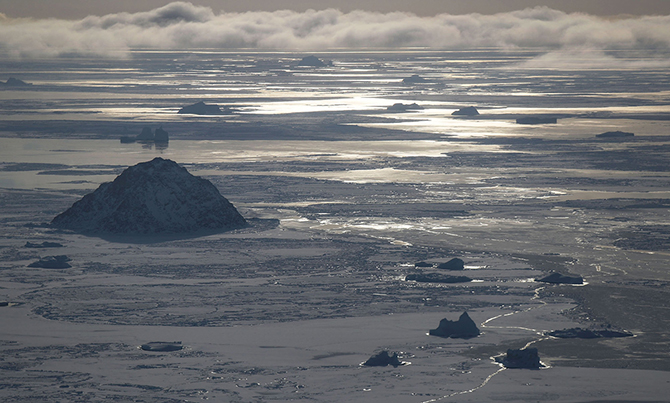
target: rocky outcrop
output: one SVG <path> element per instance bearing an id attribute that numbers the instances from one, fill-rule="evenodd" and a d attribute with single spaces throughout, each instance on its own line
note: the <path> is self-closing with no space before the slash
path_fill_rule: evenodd
<path id="1" fill-rule="evenodd" d="M 28 265 L 28 267 L 42 268 L 53 269 L 64 269 L 72 267 L 68 262 L 72 260 L 65 255 L 58 255 L 56 256 L 48 256 L 44 257 L 39 260 Z"/>
<path id="2" fill-rule="evenodd" d="M 423 261 L 415 263 L 415 267 L 422 267 L 424 268 L 429 267 L 433 267 L 433 264 L 425 262 L 426 261 Z"/>
<path id="3" fill-rule="evenodd" d="M 454 258 L 438 265 L 437 268 L 443 270 L 464 270 L 464 262 L 462 259 L 458 258 Z"/>
<path id="4" fill-rule="evenodd" d="M 184 234 L 205 231 L 221 231 L 244 227 L 247 223 L 232 204 L 220 194 L 217 188 L 208 180 L 194 176 L 173 161 L 160 158 L 138 164 L 126 169 L 112 182 L 104 183 L 96 190 L 74 203 L 72 207 L 55 217 L 51 223 L 53 227 L 93 234 L 145 235 L 160 234 Z"/>
<path id="5" fill-rule="evenodd" d="M 556 284 L 583 284 L 583 278 L 579 276 L 569 276 L 554 272 L 546 277 L 535 280 L 542 282 Z"/>
<path id="6" fill-rule="evenodd" d="M 183 347 L 181 342 L 149 342 L 141 345 L 141 349 L 145 351 L 160 352 L 180 351 Z"/>
<path id="7" fill-rule="evenodd" d="M 459 283 L 470 282 L 473 280 L 471 278 L 464 276 L 456 276 L 446 275 L 438 273 L 415 273 L 409 274 L 405 277 L 405 281 L 427 282 L 434 283 Z"/>
<path id="8" fill-rule="evenodd" d="M 24 246 L 26 248 L 50 248 L 61 247 L 65 246 L 61 244 L 56 242 L 51 242 L 45 241 L 41 243 L 32 243 L 28 241 Z"/>
<path id="9" fill-rule="evenodd" d="M 331 64 L 332 63 L 328 63 L 321 60 L 315 56 L 311 55 L 312 56 L 307 56 L 301 59 L 301 60 L 298 64 L 298 66 L 305 67 L 325 67 Z"/>
<path id="10" fill-rule="evenodd" d="M 139 142 L 153 142 L 154 140 L 154 134 L 151 128 L 149 127 L 144 127 L 140 133 L 136 136 L 135 140 Z"/>
<path id="11" fill-rule="evenodd" d="M 410 84 L 425 83 L 427 80 L 420 76 L 416 74 L 415 74 L 411 76 L 403 79 L 402 82 L 405 84 Z"/>
<path id="12" fill-rule="evenodd" d="M 394 353 L 391 357 L 388 352 L 389 351 L 384 350 L 378 354 L 370 357 L 367 361 L 365 361 L 362 365 L 366 366 L 370 366 L 383 367 L 390 365 L 394 367 L 397 367 L 403 364 L 399 359 L 397 353 Z"/>
<path id="13" fill-rule="evenodd" d="M 574 328 L 553 331 L 545 333 L 547 335 L 558 338 L 577 338 L 584 339 L 607 338 L 615 338 L 630 337 L 634 336 L 632 333 L 624 331 L 618 331 L 607 329 L 596 330 L 590 329 L 583 329 L 578 327 Z"/>
<path id="14" fill-rule="evenodd" d="M 543 366 L 540 361 L 537 348 L 527 348 L 525 349 L 508 349 L 506 355 L 503 357 L 497 357 L 496 361 L 508 368 L 539 369 Z"/>
<path id="15" fill-rule="evenodd" d="M 634 137 L 634 133 L 629 132 L 617 131 L 609 131 L 611 132 L 607 132 L 596 135 L 597 138 L 619 138 Z"/>
<path id="16" fill-rule="evenodd" d="M 169 141 L 169 135 L 167 131 L 166 131 L 161 127 L 160 127 L 155 130 L 154 137 L 154 142 L 157 143 L 168 143 Z"/>
<path id="17" fill-rule="evenodd" d="M 157 143 L 164 144 L 169 142 L 169 135 L 167 131 L 162 128 L 162 126 L 153 131 L 150 127 L 144 127 L 141 132 L 137 136 L 133 137 L 129 136 L 122 136 L 120 139 L 121 143 L 132 143 L 136 142 L 143 143 Z"/>
<path id="18" fill-rule="evenodd" d="M 23 87 L 30 86 L 33 84 L 27 83 L 17 78 L 10 77 L 7 81 L 3 83 L 1 81 L 0 84 L 9 87 Z"/>
<path id="19" fill-rule="evenodd" d="M 453 112 L 452 115 L 457 116 L 475 116 L 479 115 L 479 113 L 477 109 L 473 106 L 469 106 L 469 107 L 462 108 L 458 110 Z"/>
<path id="20" fill-rule="evenodd" d="M 222 111 L 219 106 L 215 105 L 208 105 L 201 101 L 194 104 L 187 106 L 181 108 L 178 112 L 178 114 L 183 114 L 206 115 L 224 115 L 231 114 L 232 110 L 228 108 L 224 108 Z"/>
<path id="21" fill-rule="evenodd" d="M 423 110 L 424 108 L 417 104 L 418 103 L 406 104 L 400 103 L 396 103 L 391 106 L 387 107 L 388 112 L 389 111 L 402 112 L 412 110 Z"/>
<path id="22" fill-rule="evenodd" d="M 480 332 L 476 325 L 466 312 L 464 312 L 457 321 L 450 321 L 445 318 L 440 321 L 438 328 L 429 330 L 430 335 L 448 338 L 470 338 L 478 336 Z"/>

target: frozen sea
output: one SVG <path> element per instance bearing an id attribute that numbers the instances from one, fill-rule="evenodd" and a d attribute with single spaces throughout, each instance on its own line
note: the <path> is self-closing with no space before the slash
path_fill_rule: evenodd
<path id="1" fill-rule="evenodd" d="M 652 401 L 665 399 L 668 353 L 670 220 L 670 81 L 665 62 L 670 55 L 619 51 L 552 66 L 542 52 L 490 49 L 447 51 L 398 50 L 315 53 L 329 65 L 320 68 L 298 66 L 304 54 L 248 51 L 136 51 L 115 59 L 0 60 L 1 81 L 15 76 L 31 85 L 0 88 L 0 297 L 2 322 L 15 324 L 0 330 L 0 396 L 6 401 L 268 401 L 272 400 L 353 401 Z M 111 240 L 52 230 L 47 223 L 78 199 L 129 166 L 158 156 L 175 160 L 194 174 L 210 179 L 253 225 L 250 229 L 187 239 Z M 464 259 L 472 284 L 444 285 L 403 281 L 419 260 L 436 264 L 456 256 Z M 444 316 L 454 320 L 466 309 L 484 330 L 482 337 L 466 341 L 425 336 Z M 548 369 L 532 373 L 500 369 L 489 357 L 528 345 L 537 346 Z M 557 340 L 544 336 L 545 331 L 576 326 L 624 328 L 637 336 L 623 340 Z M 411 364 L 393 369 L 361 368 L 359 364 L 381 349 L 398 352 Z M 138 135 L 144 126 L 169 131 L 169 145 L 120 143 L 120 137 Z M 586 287 L 547 286 L 532 280 L 554 271 L 585 277 Z M 47 254 L 68 254 L 74 268 L 63 270 L 27 268 L 27 264 Z M 142 342 L 182 340 L 184 351 L 156 354 L 136 349 Z M 178 114 L 179 108 L 202 101 L 231 111 L 221 115 Z M 521 125 L 515 119 L 530 116 L 555 117 L 556 124 Z M 26 242 L 56 241 L 66 246 L 49 251 L 24 248 Z M 595 135 L 613 131 L 634 132 L 634 137 L 602 138 Z M 478 116 L 453 116 L 453 112 L 472 105 L 479 110 Z M 386 109 L 398 102 L 422 107 L 402 112 Z"/>

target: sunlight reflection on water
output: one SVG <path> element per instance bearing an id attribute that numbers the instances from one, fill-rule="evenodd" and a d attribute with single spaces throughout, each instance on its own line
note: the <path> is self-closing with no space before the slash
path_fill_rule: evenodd
<path id="1" fill-rule="evenodd" d="M 440 141 L 188 141 L 173 140 L 167 149 L 159 150 L 142 147 L 138 144 L 122 144 L 115 140 L 92 140 L 3 138 L 3 147 L 0 151 L 0 161 L 4 164 L 41 164 L 33 167 L 6 168 L 0 171 L 0 186 L 18 188 L 89 188 L 114 178 L 109 169 L 121 170 L 126 167 L 158 156 L 172 159 L 182 164 L 206 164 L 248 162 L 305 161 L 340 161 L 351 162 L 376 158 L 388 158 L 422 157 L 443 158 L 447 152 L 474 150 L 495 152 L 499 146 L 481 146 L 465 143 L 452 143 Z M 439 172 L 392 168 L 299 172 L 265 171 L 254 172 L 211 169 L 196 166 L 188 168 L 198 175 L 258 175 L 295 176 L 366 183 L 375 182 L 436 182 L 461 181 L 461 176 Z M 38 175 L 39 172 L 55 169 L 43 164 L 58 164 L 59 175 Z M 84 175 L 81 170 L 99 170 L 93 175 Z"/>

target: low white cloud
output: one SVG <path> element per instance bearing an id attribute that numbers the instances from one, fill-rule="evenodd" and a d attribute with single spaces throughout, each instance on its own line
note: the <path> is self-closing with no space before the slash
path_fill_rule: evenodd
<path id="1" fill-rule="evenodd" d="M 379 13 L 359 11 L 344 13 L 334 9 L 300 12 L 287 11 L 234 13 L 215 13 L 212 9 L 185 2 L 175 2 L 151 11 L 138 13 L 121 13 L 102 16 L 90 16 L 78 21 L 48 19 L 38 20 L 0 18 L 0 53 L 6 57 L 21 58 L 91 55 L 118 57 L 133 49 L 252 48 L 263 50 L 283 50 L 310 51 L 341 48 L 378 48 L 423 47 L 431 49 L 457 49 L 477 47 L 528 48 L 547 50 L 586 49 L 607 50 L 625 49 L 670 50 L 670 16 L 636 17 L 614 20 L 579 13 L 571 14 L 542 7 L 492 15 L 442 15 L 422 17 L 407 13 Z"/>
<path id="2" fill-rule="evenodd" d="M 198 7 L 186 2 L 174 2 L 162 7 L 148 12 L 112 14 L 100 17 L 98 16 L 89 16 L 74 25 L 79 29 L 84 30 L 91 28 L 113 29 L 115 26 L 122 27 L 126 26 L 149 27 L 159 26 L 164 27 L 181 23 L 206 23 L 216 17 L 212 10 L 206 7 Z"/>
<path id="3" fill-rule="evenodd" d="M 588 48 L 575 48 L 573 49 L 563 49 L 548 52 L 540 56 L 530 59 L 519 64 L 513 67 L 525 69 L 553 69 L 576 70 L 591 69 L 608 70 L 612 69 L 625 70 L 652 69 L 670 69 L 670 59 L 666 58 L 635 58 L 617 57 L 600 49 Z"/>

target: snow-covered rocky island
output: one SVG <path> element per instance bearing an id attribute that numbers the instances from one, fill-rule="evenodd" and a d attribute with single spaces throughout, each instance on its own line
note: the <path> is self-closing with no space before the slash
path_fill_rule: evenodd
<path id="1" fill-rule="evenodd" d="M 227 230 L 244 227 L 246 222 L 236 209 L 218 190 L 210 181 L 193 175 L 173 161 L 157 157 L 152 160 L 128 168 L 112 182 L 103 183 L 98 189 L 74 203 L 72 207 L 55 217 L 51 223 L 53 227 L 87 233 L 142 235 L 195 233 L 200 231 Z"/>

